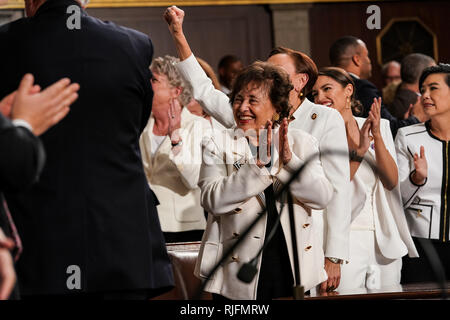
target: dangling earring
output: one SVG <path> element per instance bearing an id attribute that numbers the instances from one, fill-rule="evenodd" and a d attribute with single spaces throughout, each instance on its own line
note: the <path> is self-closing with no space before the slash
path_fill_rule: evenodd
<path id="1" fill-rule="evenodd" d="M 350 109 L 351 107 L 350 99 L 351 98 L 347 97 L 346 102 L 346 109 Z"/>
<path id="2" fill-rule="evenodd" d="M 300 92 L 299 96 L 300 98 L 303 97 L 303 92 Z"/>

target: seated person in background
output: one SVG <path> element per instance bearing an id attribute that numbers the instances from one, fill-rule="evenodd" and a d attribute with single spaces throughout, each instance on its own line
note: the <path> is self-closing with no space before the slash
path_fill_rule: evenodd
<path id="1" fill-rule="evenodd" d="M 374 98 L 381 97 L 381 94 L 374 84 L 367 80 L 371 77 L 372 68 L 371 61 L 369 57 L 369 53 L 365 44 L 362 40 L 352 36 L 345 36 L 335 41 L 330 48 L 329 55 L 332 66 L 339 67 L 343 69 L 349 73 L 355 85 L 355 98 L 360 101 L 363 106 L 362 114 L 355 114 L 355 116 L 360 116 L 364 118 L 368 117 L 369 112 Z M 392 134 L 395 137 L 398 128 L 420 122 L 414 115 L 407 119 L 398 119 L 391 115 L 383 104 L 381 110 L 381 117 L 385 119 L 389 120 Z"/>
<path id="2" fill-rule="evenodd" d="M 430 57 L 426 55 L 418 53 L 414 53 L 406 56 L 402 59 L 401 78 L 401 82 L 398 88 L 391 104 L 386 104 L 392 115 L 400 119 L 406 119 L 412 113 L 420 122 L 424 122 L 429 119 L 424 113 L 422 105 L 419 98 L 420 94 L 419 86 L 418 85 L 420 76 L 425 68 L 431 66 L 436 65 L 435 61 Z"/>
<path id="3" fill-rule="evenodd" d="M 382 90 L 382 94 L 384 103 L 388 105 L 392 102 L 395 95 L 395 92 L 398 86 L 401 81 L 400 73 L 401 67 L 400 63 L 394 60 L 393 60 L 384 64 L 381 69 L 381 74 L 384 86 Z"/>
<path id="4" fill-rule="evenodd" d="M 197 185 L 201 161 L 201 140 L 203 135 L 210 127 L 208 121 L 192 114 L 183 106 L 187 105 L 192 99 L 190 86 L 183 80 L 174 65 L 179 59 L 169 56 L 155 58 L 150 66 L 153 76 L 151 80 L 154 93 L 151 117 L 140 138 L 140 145 L 145 173 L 150 186 L 155 193 L 159 201 L 158 214 L 166 242 L 200 241 L 206 224 L 203 209 L 200 204 L 200 191 Z"/>
<path id="5" fill-rule="evenodd" d="M 226 55 L 220 59 L 218 66 L 218 71 L 221 88 L 221 91 L 228 95 L 231 93 L 232 84 L 234 80 L 239 73 L 243 69 L 243 65 L 241 61 L 237 56 L 233 55 Z"/>
<path id="6" fill-rule="evenodd" d="M 269 63 L 255 62 L 237 77 L 230 97 L 237 128 L 215 133 L 203 146 L 203 160 L 199 182 L 203 207 L 209 212 L 206 231 L 203 237 L 195 272 L 199 278 L 204 279 L 221 257 L 265 207 L 268 211 L 266 216 L 260 220 L 232 257 L 221 266 L 206 285 L 206 291 L 213 293 L 215 298 L 242 299 L 269 299 L 291 296 L 295 277 L 290 225 L 288 213 L 280 214 L 281 224 L 277 226 L 275 235 L 260 256 L 256 255 L 276 223 L 281 202 L 273 196 L 293 173 L 309 157 L 318 153 L 318 144 L 316 139 L 302 130 L 287 128 L 290 105 L 288 98 L 292 87 L 288 75 L 284 70 Z M 316 156 L 305 168 L 301 176 L 292 183 L 290 191 L 294 199 L 294 213 L 301 284 L 308 290 L 327 279 L 327 275 L 324 269 L 324 255 L 321 247 L 317 243 L 312 227 L 311 209 L 323 209 L 333 197 L 333 188 L 325 176 L 319 160 Z M 244 283 L 237 278 L 240 267 L 256 257 L 258 272 L 250 283 Z M 259 150 L 257 155 L 251 154 L 254 149 Z M 287 211 L 287 204 L 282 211 Z"/>
<path id="7" fill-rule="evenodd" d="M 386 87 L 391 84 L 394 83 L 399 83 L 401 80 L 400 71 L 401 73 L 401 67 L 400 63 L 394 60 L 393 60 L 386 63 L 382 66 L 381 72 L 384 86 Z"/>
<path id="8" fill-rule="evenodd" d="M 424 111 L 430 120 L 416 125 L 400 129 L 395 140 L 397 151 L 401 192 L 406 217 L 410 231 L 420 255 L 418 259 L 403 258 L 402 283 L 429 282 L 438 280 L 427 257 L 427 253 L 422 246 L 422 242 L 426 242 L 435 248 L 444 268 L 448 281 L 450 274 L 450 207 L 448 200 L 450 193 L 449 173 L 450 167 L 450 149 L 449 145 L 450 137 L 450 64 L 440 64 L 425 69 L 420 77 L 419 84 Z"/>
<path id="9" fill-rule="evenodd" d="M 345 121 L 347 132 L 347 139 L 350 152 L 350 176 L 352 181 L 351 196 L 353 204 L 352 221 L 350 235 L 350 252 L 349 263 L 341 266 L 340 290 L 346 290 L 359 288 L 378 289 L 385 287 L 400 286 L 400 274 L 402 263 L 401 257 L 409 252 L 411 256 L 417 256 L 417 252 L 412 241 L 402 209 L 400 193 L 398 186 L 398 172 L 396 162 L 395 148 L 388 121 L 380 118 L 381 98 L 374 99 L 368 119 L 353 116 L 352 109 L 361 108 L 360 102 L 354 99 L 354 85 L 352 79 L 346 71 L 340 68 L 329 67 L 320 70 L 318 79 L 313 87 L 313 95 L 316 103 L 326 105 L 339 111 Z"/>

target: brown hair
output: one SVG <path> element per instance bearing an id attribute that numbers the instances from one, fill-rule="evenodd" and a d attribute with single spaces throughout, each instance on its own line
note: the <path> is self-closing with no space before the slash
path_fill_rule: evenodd
<path id="1" fill-rule="evenodd" d="M 283 118 L 288 117 L 291 107 L 289 100 L 289 94 L 293 87 L 289 79 L 289 76 L 285 70 L 266 62 L 256 61 L 242 71 L 237 77 L 234 83 L 230 97 L 231 104 L 233 104 L 237 95 L 240 91 L 248 86 L 248 84 L 253 83 L 260 87 L 264 88 L 272 104 L 281 117 L 275 122 L 280 122 Z"/>
<path id="2" fill-rule="evenodd" d="M 289 48 L 281 47 L 276 47 L 269 53 L 269 58 L 277 54 L 285 54 L 289 56 L 293 59 L 297 74 L 298 73 L 306 73 L 309 78 L 307 83 L 302 90 L 304 96 L 308 95 L 311 91 L 317 79 L 318 75 L 318 70 L 316 65 L 312 59 L 307 55 L 299 51 L 296 51 Z"/>
<path id="3" fill-rule="evenodd" d="M 344 69 L 337 67 L 327 67 L 319 69 L 318 76 L 325 76 L 329 77 L 333 79 L 337 82 L 344 88 L 349 84 L 351 84 L 353 88 L 353 92 L 350 98 L 351 105 L 352 111 L 354 115 L 360 115 L 362 111 L 362 105 L 360 101 L 355 99 L 355 85 L 351 77 Z"/>

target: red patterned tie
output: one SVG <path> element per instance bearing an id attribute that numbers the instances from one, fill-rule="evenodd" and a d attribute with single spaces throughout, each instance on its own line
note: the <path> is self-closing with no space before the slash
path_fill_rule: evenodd
<path id="1" fill-rule="evenodd" d="M 7 204 L 5 200 L 3 200 L 3 204 L 8 221 L 11 230 L 12 236 L 16 246 L 17 251 L 14 257 L 14 259 L 16 262 L 19 258 L 22 252 L 23 246 L 22 248 L 22 243 L 13 220 L 10 212 L 8 208 Z"/>

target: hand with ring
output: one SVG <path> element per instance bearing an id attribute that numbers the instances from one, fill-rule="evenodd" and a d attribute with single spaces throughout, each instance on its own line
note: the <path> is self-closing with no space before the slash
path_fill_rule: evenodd
<path id="1" fill-rule="evenodd" d="M 168 134 L 170 138 L 172 143 L 174 144 L 178 143 L 181 139 L 180 135 L 179 130 L 181 126 L 181 117 L 182 107 L 178 99 L 174 98 L 172 99 L 171 99 L 168 111 L 169 125 L 168 130 Z"/>

